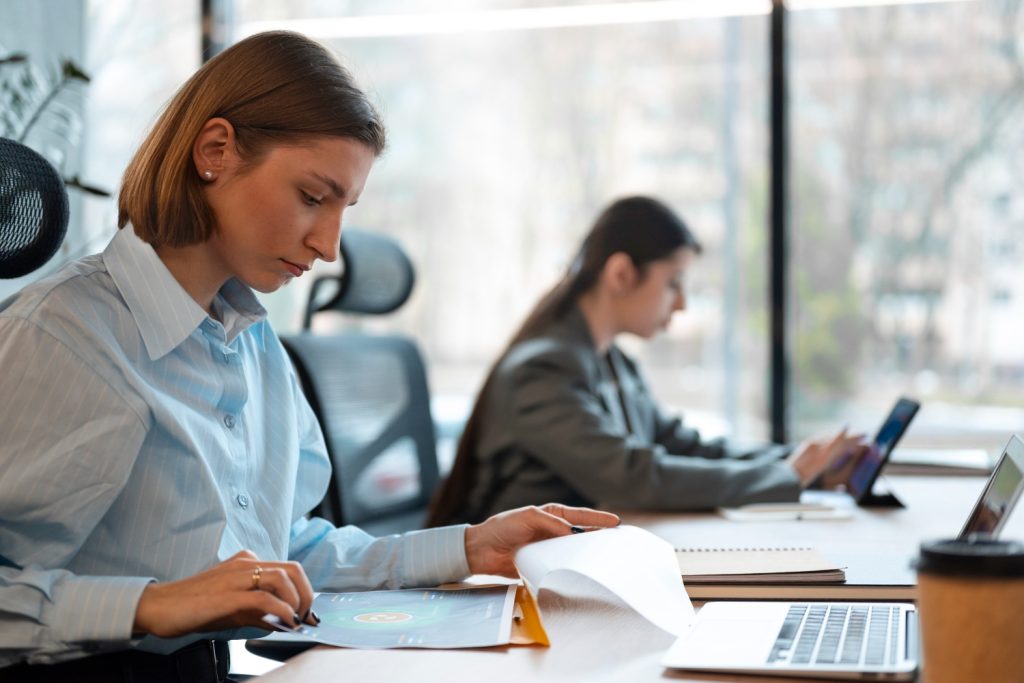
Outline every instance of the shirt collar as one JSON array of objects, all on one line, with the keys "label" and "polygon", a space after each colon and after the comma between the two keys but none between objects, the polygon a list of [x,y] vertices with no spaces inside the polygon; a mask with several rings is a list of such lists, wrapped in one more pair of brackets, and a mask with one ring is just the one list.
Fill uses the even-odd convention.
[{"label": "shirt collar", "polygon": [[[181,344],[195,329],[208,320],[215,326],[219,326],[183,288],[169,271],[151,246],[136,235],[132,226],[128,225],[116,234],[103,253],[103,260],[111,277],[124,299],[137,325],[151,360],[159,359]],[[233,278],[227,282],[218,293],[218,303],[214,309],[221,311],[226,339],[229,343],[243,331],[266,317],[266,312],[250,289]],[[256,339],[265,350],[264,326],[260,325]]]},{"label": "shirt collar", "polygon": [[561,325],[567,330],[569,338],[579,343],[592,347],[596,347],[595,343],[588,324],[584,315],[578,304],[574,303],[560,321]]}]

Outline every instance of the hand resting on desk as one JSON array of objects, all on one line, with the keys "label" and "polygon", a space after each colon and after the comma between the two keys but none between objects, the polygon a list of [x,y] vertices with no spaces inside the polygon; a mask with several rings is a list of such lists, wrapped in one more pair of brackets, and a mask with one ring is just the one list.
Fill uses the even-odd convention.
[{"label": "hand resting on desk", "polygon": [[530,506],[499,513],[479,524],[470,526],[466,532],[466,554],[471,572],[475,574],[491,574],[512,577],[518,577],[513,561],[516,551],[530,543],[550,538],[569,535],[574,529],[586,530],[598,527],[613,527],[619,524],[619,518],[616,514],[589,509],[550,503],[540,507]]}]

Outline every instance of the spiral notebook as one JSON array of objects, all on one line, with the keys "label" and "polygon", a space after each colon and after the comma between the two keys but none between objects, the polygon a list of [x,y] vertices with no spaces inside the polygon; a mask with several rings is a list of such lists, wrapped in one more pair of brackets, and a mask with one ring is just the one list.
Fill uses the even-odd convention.
[{"label": "spiral notebook", "polygon": [[845,570],[827,559],[811,547],[737,547],[733,548],[676,548],[675,553],[682,577],[686,584],[722,584],[841,583],[845,581]]}]

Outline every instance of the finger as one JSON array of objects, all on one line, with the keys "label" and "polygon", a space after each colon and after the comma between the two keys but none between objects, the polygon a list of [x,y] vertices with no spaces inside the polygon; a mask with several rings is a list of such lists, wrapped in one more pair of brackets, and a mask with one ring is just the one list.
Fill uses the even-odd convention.
[{"label": "finger", "polygon": [[817,435],[806,440],[801,443],[821,448],[827,448],[845,438],[849,429],[845,426],[837,432],[825,435]]},{"label": "finger", "polygon": [[[271,593],[281,600],[290,605],[293,613],[302,614],[307,607],[300,610],[301,600],[299,593],[289,573],[282,566],[262,565],[258,584],[258,590]],[[252,574],[251,570],[247,577],[249,581],[249,587],[252,588]]]},{"label": "finger", "polygon": [[244,597],[239,598],[235,617],[239,625],[247,625],[266,629],[269,625],[263,618],[268,614],[274,615],[285,625],[296,627],[300,625],[293,607],[273,594],[266,591],[248,591],[237,594]]},{"label": "finger", "polygon": [[528,522],[531,530],[531,542],[552,538],[570,535],[574,525],[562,516],[553,514],[542,508],[535,508],[536,512],[532,514]]},{"label": "finger", "polygon": [[847,428],[843,427],[839,432],[828,438],[821,439],[817,444],[819,451],[828,457],[832,457],[836,451],[842,447],[848,437],[847,434]]},{"label": "finger", "polygon": [[858,433],[856,434],[850,434],[845,436],[841,443],[847,447],[858,446],[866,442],[866,436],[862,433]]},{"label": "finger", "polygon": [[856,442],[849,442],[835,446],[829,455],[831,462],[841,466],[853,461],[858,460],[867,449],[863,444]]},{"label": "finger", "polygon": [[863,442],[865,436],[861,433],[853,434],[848,434],[845,426],[828,444],[824,451],[833,462],[836,458],[853,453]]},{"label": "finger", "polygon": [[848,438],[848,427],[844,426],[840,431],[833,435],[831,439],[827,440],[827,449],[833,448],[837,445],[842,443]]},{"label": "finger", "polygon": [[868,445],[863,443],[856,446],[852,452],[854,453],[854,460],[858,462],[862,459],[867,456],[871,449]]},{"label": "finger", "polygon": [[851,460],[857,451],[851,450],[843,450],[833,459],[828,467],[829,470],[834,472],[843,469]]},{"label": "finger", "polygon": [[595,527],[605,528],[617,526],[621,521],[618,515],[609,512],[580,507],[575,507],[552,503],[540,507],[544,512],[566,520],[572,526]]},{"label": "finger", "polygon": [[301,618],[312,625],[316,625],[318,620],[311,617],[310,612],[314,598],[312,586],[302,566],[296,562],[282,563],[282,567],[288,574],[299,598],[299,603],[297,611]]},{"label": "finger", "polygon": [[252,551],[247,549],[243,549],[229,558],[225,562],[230,562],[234,560],[257,560],[258,556]]},{"label": "finger", "polygon": [[[565,506],[557,506],[554,514],[547,510],[548,505],[538,510],[531,524],[534,530],[534,540],[538,540],[563,536],[583,530],[587,527],[594,528],[612,526],[618,523],[618,517],[609,513],[602,513],[584,508],[572,508]],[[603,524],[592,524],[596,521]],[[588,513],[598,513],[596,516]]]},{"label": "finger", "polygon": [[229,590],[202,602],[197,613],[192,613],[195,623],[181,633],[201,631],[217,631],[244,626],[252,626],[266,630],[272,627],[262,619],[269,613],[286,625],[295,625],[296,621],[292,607],[268,591],[236,590]]}]

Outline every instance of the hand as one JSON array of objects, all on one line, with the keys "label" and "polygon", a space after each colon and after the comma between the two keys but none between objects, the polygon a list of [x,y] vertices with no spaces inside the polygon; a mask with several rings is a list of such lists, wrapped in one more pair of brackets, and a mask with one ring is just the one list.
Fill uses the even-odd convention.
[{"label": "hand", "polygon": [[588,530],[601,527],[613,527],[619,524],[618,516],[607,512],[550,503],[540,507],[530,506],[507,511],[493,516],[481,523],[467,528],[465,538],[466,555],[471,572],[475,574],[491,574],[512,577],[518,577],[513,561],[516,551],[529,543],[573,533],[573,527]]},{"label": "hand", "polygon": [[853,473],[861,461],[869,453],[869,446],[863,442],[854,446],[852,450],[840,453],[820,475],[817,482],[821,489],[830,490],[840,489],[845,491],[845,486],[850,480]]},{"label": "hand", "polygon": [[835,464],[842,468],[848,465],[850,461],[855,461],[863,451],[863,434],[848,435],[845,427],[830,439],[814,439],[803,442],[786,460],[797,473],[802,488],[806,488],[820,475]]},{"label": "hand", "polygon": [[[263,618],[267,614],[276,615],[284,624],[297,625],[296,615],[305,615],[307,623],[314,625],[319,621],[310,610],[313,598],[312,587],[299,563],[260,561],[252,551],[244,550],[227,560],[203,572],[179,581],[150,584],[143,592],[137,607],[133,632],[167,638],[198,632],[216,631],[247,626],[270,628]],[[254,570],[260,568],[258,582],[254,578]]]}]

